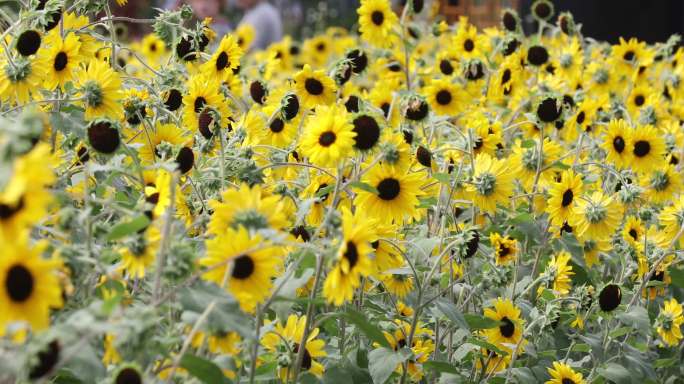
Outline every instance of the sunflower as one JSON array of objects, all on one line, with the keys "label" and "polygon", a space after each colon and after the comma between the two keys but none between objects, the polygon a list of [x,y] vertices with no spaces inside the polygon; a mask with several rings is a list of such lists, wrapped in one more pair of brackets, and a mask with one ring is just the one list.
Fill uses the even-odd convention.
[{"label": "sunflower", "polygon": [[389,223],[393,221],[399,224],[409,217],[417,219],[420,215],[416,207],[419,203],[418,197],[424,195],[420,188],[424,181],[421,173],[410,173],[382,164],[375,166],[363,176],[363,182],[375,188],[377,193],[365,190],[359,190],[355,198],[355,203],[364,211],[382,223]]},{"label": "sunflower", "polygon": [[515,164],[518,171],[518,178],[526,191],[532,191],[536,177],[537,179],[537,170],[540,169],[538,183],[545,185],[549,184],[553,179],[553,171],[550,166],[560,159],[563,149],[558,142],[554,141],[549,138],[544,138],[541,149],[541,160],[539,153],[539,138],[533,139],[534,145],[525,148],[522,141],[518,141],[517,145],[513,148],[513,154],[509,160]]},{"label": "sunflower", "polygon": [[260,235],[250,235],[245,227],[240,227],[236,230],[231,228],[224,229],[215,237],[206,242],[207,248],[206,255],[198,260],[201,266],[207,267],[207,271],[202,275],[204,279],[215,283],[222,287],[226,287],[238,301],[242,310],[252,313],[257,304],[265,300],[270,293],[272,285],[272,279],[276,274],[282,259],[278,253],[278,249],[266,243]]},{"label": "sunflower", "polygon": [[630,150],[630,130],[626,121],[621,119],[618,120],[614,119],[609,122],[601,147],[607,152],[606,160],[619,168],[627,167],[631,161],[632,154]]},{"label": "sunflower", "polygon": [[684,321],[684,316],[682,316],[682,305],[674,298],[664,301],[664,305],[660,311],[657,322],[659,324],[656,330],[664,342],[668,346],[676,346],[683,337],[681,330],[681,326]]},{"label": "sunflower", "polygon": [[590,196],[581,198],[574,213],[570,216],[568,222],[575,230],[576,236],[597,240],[603,240],[608,238],[612,235],[619,224],[621,219],[623,210],[621,204],[612,196],[607,196],[600,192],[595,192]]},{"label": "sunflower", "polygon": [[392,32],[393,27],[398,24],[398,19],[392,10],[389,0],[362,0],[360,6],[357,10],[359,17],[359,28],[362,38],[366,41],[381,48],[391,46],[396,39]]},{"label": "sunflower", "polygon": [[120,269],[126,272],[128,276],[137,279],[141,279],[145,277],[145,271],[155,262],[157,251],[157,246],[161,237],[159,230],[153,224],[146,228],[144,232],[135,235],[133,240],[126,246],[121,248],[119,252],[121,256],[121,264]]},{"label": "sunflower", "polygon": [[183,109],[183,123],[185,127],[193,132],[199,132],[206,137],[211,137],[213,133],[212,127],[222,128],[227,127],[230,115],[226,99],[222,94],[220,90],[220,83],[203,74],[196,74],[189,78],[187,84],[187,93],[182,97]]},{"label": "sunflower", "polygon": [[292,142],[297,134],[298,122],[293,120],[288,121],[284,119],[278,109],[273,106],[268,106],[263,108],[263,115],[255,111],[246,113],[244,126],[248,137],[246,141],[251,145],[264,144],[280,148],[287,148]]},{"label": "sunflower", "polygon": [[620,37],[618,45],[613,45],[612,50],[612,58],[619,69],[628,73],[635,71],[639,64],[645,61],[648,57],[646,45],[644,42],[640,42],[635,38],[630,38],[627,42],[624,38]]},{"label": "sunflower", "polygon": [[383,274],[381,278],[384,286],[388,292],[396,296],[401,300],[413,290],[413,277],[409,275],[405,274],[400,274],[386,273],[388,274]]},{"label": "sunflower", "polygon": [[77,85],[79,89],[77,97],[82,98],[82,103],[85,108],[85,120],[92,120],[102,117],[107,117],[116,120],[123,118],[123,109],[120,102],[123,95],[121,91],[122,85],[121,79],[117,73],[106,63],[96,60],[91,60],[88,65],[86,72],[77,77]]},{"label": "sunflower", "polygon": [[503,370],[507,367],[510,362],[511,358],[510,354],[500,355],[495,352],[488,349],[481,349],[481,358],[476,360],[476,369],[481,370],[483,369],[483,362],[486,363],[486,368],[485,372],[488,374],[499,372]]},{"label": "sunflower", "polygon": [[46,241],[42,241],[30,248],[27,244],[27,240],[22,238],[13,238],[12,241],[3,240],[3,256],[0,260],[0,278],[3,282],[0,292],[0,333],[4,333],[7,325],[16,322],[26,322],[33,330],[43,330],[49,326],[50,308],[59,308],[63,305],[62,292],[56,272],[62,263],[56,259],[44,259],[41,255],[46,249],[48,245]]},{"label": "sunflower", "polygon": [[[265,334],[261,340],[261,344],[269,352],[277,355],[275,359],[279,362],[292,362],[288,363],[279,364],[279,376],[283,382],[294,379],[294,370],[290,370],[294,361],[299,351],[299,344],[302,339],[306,325],[306,316],[299,317],[293,314],[289,316],[284,327],[280,322],[276,322],[274,330]],[[327,356],[325,349],[325,342],[318,338],[319,332],[319,328],[313,328],[310,332],[306,341],[301,368],[318,377],[321,378],[324,372],[324,367],[315,359]]]},{"label": "sunflower", "polygon": [[49,40],[50,48],[45,48],[42,53],[47,71],[45,79],[45,87],[52,90],[58,87],[63,88],[69,82],[74,80],[76,73],[79,68],[80,56],[80,48],[81,44],[78,37],[74,33],[69,33],[64,40],[60,37]]},{"label": "sunflower", "polygon": [[425,88],[426,97],[432,108],[438,115],[456,115],[462,110],[465,97],[461,89],[447,78],[446,78],[432,80],[429,86]]},{"label": "sunflower", "polygon": [[336,89],[334,81],[321,70],[312,70],[310,66],[306,64],[303,69],[296,73],[294,77],[297,95],[298,95],[302,104],[308,108],[312,108],[321,105],[328,105],[334,102]]},{"label": "sunflower", "polygon": [[[411,324],[402,320],[395,320],[394,324],[396,328],[392,334],[383,330],[383,335],[394,351],[398,351],[403,348],[410,347],[413,356],[408,360],[408,376],[412,381],[416,382],[420,381],[423,375],[422,363],[426,362],[434,351],[433,332],[419,321],[416,325],[412,345],[407,346],[407,335],[411,334]],[[398,363],[394,369],[397,373],[401,374],[404,369],[404,364]],[[379,347],[379,343],[373,343],[373,347]]]},{"label": "sunflower", "polygon": [[633,216],[629,216],[626,221],[624,225],[623,229],[621,233],[624,240],[630,245],[636,249],[642,251],[644,246],[643,242],[646,232],[641,220],[637,217]]},{"label": "sunflower", "polygon": [[330,107],[321,105],[317,107],[314,115],[309,120],[306,126],[300,142],[300,148],[302,152],[313,164],[325,167],[333,167],[339,164],[339,161],[348,155],[351,151],[355,143],[354,140],[356,134],[353,129],[354,127],[349,120],[348,113],[343,108],[336,105]]},{"label": "sunflower", "polygon": [[[572,266],[568,265],[568,264],[571,259],[571,255],[564,251],[563,251],[553,256],[547,265],[545,272],[549,278],[549,288],[561,296],[564,296],[568,294],[571,287],[571,280],[570,276],[575,275],[572,271]],[[543,292],[544,287],[540,285],[538,292],[539,293]]]},{"label": "sunflower", "polygon": [[496,232],[492,232],[490,235],[490,239],[491,245],[494,250],[494,254],[495,260],[496,265],[503,265],[511,263],[517,256],[517,251],[518,245],[517,240],[511,238],[507,236],[502,236]]},{"label": "sunflower", "polygon": [[551,377],[551,380],[546,381],[545,384],[586,384],[586,382],[583,378],[582,374],[576,372],[568,365],[564,363],[558,362],[553,362],[553,368],[547,368],[548,371]]},{"label": "sunflower", "polygon": [[662,204],[670,200],[675,196],[679,194],[682,188],[682,182],[681,175],[672,164],[666,164],[657,169],[652,170],[646,177],[642,179],[641,187],[644,188],[644,196],[649,201],[656,204]]},{"label": "sunflower", "polygon": [[149,33],[141,40],[140,44],[141,50],[143,54],[148,60],[151,66],[155,68],[161,64],[161,60],[167,55],[167,50],[166,45],[163,40],[158,37],[155,33]]},{"label": "sunflower", "polygon": [[573,213],[576,206],[575,197],[581,195],[583,188],[582,177],[571,170],[566,170],[561,175],[560,181],[552,184],[549,190],[549,195],[548,204],[545,211],[549,213],[550,220],[553,225],[562,226]]},{"label": "sunflower", "polygon": [[352,299],[355,289],[361,286],[361,277],[369,276],[373,271],[373,263],[370,255],[373,250],[370,244],[377,239],[374,229],[376,221],[360,215],[353,215],[348,209],[342,208],[342,217],[343,242],[338,250],[335,265],[326,278],[323,288],[323,295],[328,303],[332,303],[337,307]]},{"label": "sunflower", "polygon": [[678,199],[674,201],[674,204],[666,207],[660,212],[659,221],[662,228],[660,236],[661,238],[661,242],[666,244],[665,247],[675,240],[681,246],[684,240],[684,236],[680,236],[677,240],[677,235],[684,224],[684,195],[680,195]]},{"label": "sunflower", "polygon": [[630,163],[631,168],[636,172],[644,172],[658,168],[665,163],[665,155],[666,149],[665,142],[661,133],[653,126],[647,125],[645,126],[638,126],[630,133],[630,150],[632,159]]},{"label": "sunflower", "polygon": [[159,159],[168,159],[172,158],[177,149],[181,147],[190,147],[192,138],[188,137],[178,126],[171,124],[157,123],[153,132],[149,132],[146,128],[144,132],[137,134],[136,141],[141,145],[139,149],[139,154],[142,161],[147,164],[153,164]]},{"label": "sunflower", "polygon": [[457,56],[463,59],[470,59],[484,56],[482,55],[487,49],[486,44],[487,40],[484,35],[480,36],[477,32],[477,28],[473,25],[469,23],[466,17],[461,17],[459,21],[459,27],[457,32],[453,39],[453,46]]},{"label": "sunflower", "polygon": [[202,73],[208,76],[208,78],[214,81],[222,82],[226,78],[226,74],[238,68],[243,52],[238,44],[237,39],[234,35],[229,34],[224,36],[216,50],[209,60],[201,66]]},{"label": "sunflower", "polygon": [[41,220],[46,215],[48,206],[52,200],[51,194],[45,187],[55,180],[49,152],[49,145],[40,143],[29,152],[16,160],[12,167],[12,174],[9,180],[0,191],[0,237],[4,236],[8,240],[19,234],[27,228]]},{"label": "sunflower", "polygon": [[354,141],[355,141],[354,148],[360,151],[371,151],[376,148],[379,143],[381,138],[384,121],[380,118],[371,113],[359,113],[352,116],[351,121],[353,126],[353,130],[356,134]]},{"label": "sunflower", "polygon": [[507,344],[517,345],[522,340],[523,334],[524,320],[520,318],[521,313],[520,309],[516,307],[510,299],[503,299],[499,297],[495,301],[493,307],[484,309],[484,316],[488,318],[499,322],[501,324],[497,327],[484,330],[484,334],[489,342],[501,348],[505,351],[510,353],[513,350]]},{"label": "sunflower", "polygon": [[243,184],[237,189],[228,189],[221,194],[221,201],[211,200],[208,204],[213,211],[207,229],[210,234],[220,234],[229,229],[236,229],[243,227],[251,231],[256,231],[269,228],[278,230],[287,226],[287,220],[282,210],[281,199],[279,195],[269,195],[263,191],[260,185],[256,185],[250,188],[247,184]]},{"label": "sunflower", "polygon": [[467,186],[467,190],[472,194],[474,204],[484,212],[491,213],[495,212],[497,203],[507,203],[513,191],[513,185],[514,175],[506,161],[500,160],[492,157],[486,154],[482,153],[475,158],[475,168],[473,178],[473,183]]},{"label": "sunflower", "polygon": [[22,57],[13,58],[12,64],[5,59],[0,60],[0,99],[14,105],[23,104],[29,101],[32,95],[37,96],[44,78],[45,68],[45,62],[40,57],[36,58]]}]

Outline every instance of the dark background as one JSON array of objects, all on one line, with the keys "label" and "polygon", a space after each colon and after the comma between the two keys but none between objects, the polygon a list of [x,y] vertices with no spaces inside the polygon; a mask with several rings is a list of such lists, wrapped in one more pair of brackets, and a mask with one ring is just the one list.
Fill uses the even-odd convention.
[{"label": "dark background", "polygon": [[[574,16],[576,23],[581,23],[583,35],[597,39],[617,43],[620,36],[626,38],[635,37],[646,42],[651,43],[667,40],[672,34],[684,34],[684,0],[553,0],[557,16],[561,11],[570,11]],[[520,15],[528,15],[532,0],[522,0]],[[526,29],[532,30],[536,29],[529,19],[525,17]]]}]

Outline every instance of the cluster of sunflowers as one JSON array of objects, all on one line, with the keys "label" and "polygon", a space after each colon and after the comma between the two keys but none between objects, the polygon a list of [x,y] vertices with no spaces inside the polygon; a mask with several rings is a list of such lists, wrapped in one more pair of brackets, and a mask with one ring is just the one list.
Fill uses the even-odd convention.
[{"label": "cluster of sunflowers", "polygon": [[[40,380],[58,383],[229,382],[292,382],[586,383],[677,382],[682,375],[682,332],[684,201],[681,160],[684,155],[684,52],[677,37],[651,46],[632,38],[614,45],[586,38],[569,13],[556,14],[548,0],[537,0],[531,7],[539,32],[525,36],[515,10],[503,10],[500,26],[479,31],[464,17],[452,26],[436,18],[429,2],[410,0],[396,14],[388,0],[361,0],[357,34],[333,27],[300,43],[288,37],[259,52],[249,47],[256,31],[244,26],[225,36],[216,36],[209,20],[194,20],[190,7],[164,11],[148,21],[116,17],[105,0],[24,0],[0,13],[3,22],[0,89],[0,382]],[[125,42],[117,31],[120,22],[147,23],[155,31],[136,42]]]}]

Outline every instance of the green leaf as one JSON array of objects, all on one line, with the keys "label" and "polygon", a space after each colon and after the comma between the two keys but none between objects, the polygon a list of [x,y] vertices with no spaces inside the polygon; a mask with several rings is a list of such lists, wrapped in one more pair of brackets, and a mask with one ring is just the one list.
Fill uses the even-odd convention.
[{"label": "green leaf", "polygon": [[377,195],[379,192],[376,188],[366,183],[359,181],[354,181],[349,184],[351,187],[363,190]]},{"label": "green leaf", "polygon": [[476,314],[464,314],[465,319],[468,325],[471,330],[486,329],[494,328],[500,325],[498,321]]},{"label": "green leaf", "polygon": [[435,205],[437,205],[437,199],[433,196],[431,196],[427,198],[419,198],[420,204],[416,207],[420,209],[425,208],[429,208]]},{"label": "green leaf", "polygon": [[141,230],[145,228],[149,225],[150,221],[148,217],[144,215],[142,215],[130,221],[118,224],[113,227],[107,237],[107,240],[110,241],[116,240],[126,236],[130,234]]},{"label": "green leaf", "polygon": [[191,354],[185,354],[181,359],[180,366],[188,371],[190,374],[204,383],[210,384],[215,383],[229,383],[230,381],[226,378],[221,370],[217,365],[210,361]]},{"label": "green leaf", "polygon": [[315,197],[320,198],[332,192],[335,186],[333,183],[332,185],[328,185],[322,188],[321,188],[316,192]]},{"label": "green leaf", "polygon": [[521,142],[521,146],[524,148],[530,148],[535,146],[536,144],[535,140],[529,139],[528,139]]},{"label": "green leaf", "polygon": [[672,366],[680,360],[676,357],[670,357],[672,358],[667,358],[657,359],[654,363],[654,368],[663,368]]},{"label": "green leaf", "polygon": [[641,307],[632,307],[629,311],[617,315],[621,322],[628,326],[633,326],[645,333],[650,332],[650,322],[648,314],[645,308]]},{"label": "green leaf", "polygon": [[597,370],[600,375],[605,378],[608,379],[617,384],[624,383],[631,383],[631,373],[624,367],[620,365],[613,363],[608,363],[605,368],[600,368]]},{"label": "green leaf", "polygon": [[441,373],[449,373],[458,374],[459,372],[455,367],[455,366],[450,363],[441,361],[428,361],[423,364],[423,368],[433,369],[434,370]]},{"label": "green leaf", "polygon": [[679,269],[674,267],[670,267],[668,271],[668,273],[671,278],[671,283],[676,286],[680,288],[684,288],[684,269]]},{"label": "green leaf", "polygon": [[404,349],[398,352],[388,348],[379,348],[372,350],[369,354],[369,370],[374,384],[384,384],[394,371],[398,365],[404,362],[411,354],[410,350]]},{"label": "green leaf", "polygon": [[445,315],[448,319],[456,324],[461,328],[468,330],[471,330],[462,312],[452,303],[446,300],[442,299],[435,302],[437,309]]},{"label": "green leaf", "polygon": [[348,374],[342,366],[335,365],[335,366],[327,368],[323,377],[323,383],[328,384],[347,382]]},{"label": "green leaf", "polygon": [[352,309],[349,309],[344,315],[347,319],[349,321],[357,326],[361,332],[362,332],[372,341],[376,342],[382,346],[389,348],[391,348],[390,344],[383,334],[379,328],[372,324],[367,321],[365,316],[359,312]]}]

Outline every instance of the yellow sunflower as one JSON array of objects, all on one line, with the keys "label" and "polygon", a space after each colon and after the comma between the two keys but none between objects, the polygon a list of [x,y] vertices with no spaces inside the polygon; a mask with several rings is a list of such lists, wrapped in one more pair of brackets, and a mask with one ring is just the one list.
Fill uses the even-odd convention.
[{"label": "yellow sunflower", "polygon": [[354,202],[371,217],[378,219],[382,223],[390,223],[394,221],[398,224],[403,223],[405,219],[410,218],[418,219],[421,215],[416,207],[419,203],[418,198],[425,193],[420,189],[424,181],[421,173],[411,173],[382,164],[375,166],[365,174],[362,181],[378,191],[359,190]]},{"label": "yellow sunflower", "polygon": [[316,108],[315,115],[310,118],[305,128],[301,139],[300,146],[301,151],[313,164],[324,167],[333,167],[339,164],[340,160],[344,158],[351,153],[356,135],[354,131],[347,112],[342,108],[338,106],[325,106],[321,105]]},{"label": "yellow sunflower", "polygon": [[491,214],[495,212],[497,203],[505,204],[509,202],[509,198],[513,191],[513,186],[514,174],[509,166],[508,162],[494,158],[486,154],[482,153],[475,158],[475,168],[473,178],[473,183],[467,186],[467,190],[472,196],[475,205],[484,212]]},{"label": "yellow sunflower", "polygon": [[548,371],[551,377],[552,378],[544,383],[547,384],[586,384],[586,382],[583,378],[582,374],[576,372],[568,365],[564,363],[558,362],[553,362],[553,368],[547,368]]},{"label": "yellow sunflower", "polygon": [[684,316],[682,316],[682,305],[674,298],[664,301],[664,304],[660,311],[657,322],[659,324],[656,330],[665,344],[669,346],[676,346],[683,337],[681,330],[681,326],[684,321]]},{"label": "yellow sunflower", "polygon": [[159,230],[153,225],[149,225],[142,234],[136,234],[130,243],[120,249],[119,252],[121,256],[121,264],[120,269],[126,272],[131,278],[141,279],[145,277],[145,272],[155,261],[157,253],[157,246],[161,237]]},{"label": "yellow sunflower", "polygon": [[630,165],[633,170],[637,172],[644,172],[659,168],[665,161],[666,146],[663,136],[655,127],[649,125],[643,126],[634,127],[630,135],[630,144],[629,148],[631,153],[631,160]]},{"label": "yellow sunflower", "polygon": [[13,63],[8,62],[7,59],[0,60],[0,99],[13,105],[24,104],[30,100],[31,96],[35,97],[39,95],[40,86],[43,81],[45,72],[45,62],[40,57],[34,58],[21,57],[13,58]]},{"label": "yellow sunflower", "polygon": [[569,218],[573,213],[576,206],[576,197],[582,194],[583,188],[582,177],[571,170],[566,170],[561,175],[560,181],[552,184],[549,190],[549,195],[548,204],[545,211],[549,213],[550,220],[553,225],[562,226]]},{"label": "yellow sunflower", "polygon": [[228,119],[230,115],[226,99],[222,94],[220,90],[220,82],[212,79],[203,74],[198,74],[188,78],[187,87],[187,93],[182,97],[183,109],[183,123],[185,127],[193,132],[199,132],[206,137],[211,137],[214,131],[213,126],[215,125],[219,128],[224,128],[228,126]]},{"label": "yellow sunflower", "polygon": [[[274,354],[277,361],[287,361],[291,363],[279,364],[279,377],[284,382],[294,379],[294,370],[292,366],[296,358],[299,351],[299,345],[303,336],[306,324],[306,316],[299,317],[293,314],[289,316],[284,327],[280,322],[276,322],[274,330],[267,333],[261,338],[261,345],[269,352]],[[325,342],[318,338],[319,332],[319,328],[313,328],[310,332],[306,341],[305,348],[303,355],[301,368],[306,371],[320,378],[321,378],[324,372],[324,366],[315,359],[327,356],[325,349]]]},{"label": "yellow sunflower", "polygon": [[323,286],[323,294],[327,302],[339,306],[351,300],[355,289],[361,285],[361,277],[369,276],[373,271],[373,263],[370,255],[373,250],[371,243],[377,240],[374,230],[375,220],[359,215],[353,215],[348,209],[342,208],[342,217],[343,242],[338,249],[335,265],[328,275]]},{"label": "yellow sunflower", "polygon": [[69,33],[65,39],[58,37],[49,41],[50,47],[45,49],[41,53],[46,64],[47,73],[45,75],[45,88],[52,90],[58,87],[63,88],[69,82],[73,81],[77,72],[81,60],[80,53],[80,48],[81,44],[78,37],[74,33]]},{"label": "yellow sunflower", "polygon": [[523,337],[524,320],[520,316],[522,311],[515,306],[513,302],[509,299],[503,299],[499,297],[494,302],[493,309],[492,307],[484,309],[484,316],[500,323],[498,327],[487,329],[483,332],[489,342],[501,348],[507,352],[512,352],[511,348],[505,344],[517,345]]},{"label": "yellow sunflower", "polygon": [[381,47],[387,47],[391,46],[393,42],[397,40],[396,36],[392,36],[392,30],[394,26],[398,24],[398,19],[395,13],[392,11],[390,2],[387,0],[362,0],[357,12],[359,16],[359,28],[362,38],[371,44]]},{"label": "yellow sunflower", "polygon": [[216,50],[209,60],[201,66],[202,73],[208,76],[211,80],[220,82],[225,80],[227,72],[231,72],[238,67],[243,53],[242,49],[238,46],[237,38],[233,35],[228,34],[224,36]]},{"label": "yellow sunflower", "polygon": [[627,167],[631,161],[632,155],[630,149],[630,130],[626,121],[621,119],[618,120],[614,119],[609,122],[601,147],[606,151],[607,155],[606,160],[619,168]]},{"label": "yellow sunflower", "polygon": [[668,202],[675,196],[679,194],[682,188],[682,181],[681,174],[678,172],[673,164],[660,165],[662,166],[658,169],[654,169],[646,176],[642,180],[641,187],[644,188],[644,196],[651,202],[657,204],[662,204]]},{"label": "yellow sunflower", "polygon": [[250,188],[247,184],[243,184],[237,189],[228,189],[221,194],[221,201],[211,200],[208,204],[213,211],[207,229],[210,234],[220,234],[229,229],[236,229],[244,227],[251,231],[256,231],[269,228],[278,230],[287,226],[287,220],[282,210],[281,198],[277,195],[270,195],[263,191],[260,185],[256,185]]},{"label": "yellow sunflower", "polygon": [[296,87],[296,91],[304,107],[313,108],[320,105],[328,105],[334,102],[336,95],[336,87],[334,81],[321,70],[312,70],[310,66],[306,64],[303,69],[296,73],[294,77]]},{"label": "yellow sunflower", "polygon": [[462,110],[466,96],[461,89],[447,78],[446,78],[432,80],[429,86],[425,88],[426,97],[432,108],[438,115],[456,115]]},{"label": "yellow sunflower", "polygon": [[85,108],[85,120],[91,120],[103,117],[107,117],[116,120],[123,118],[123,109],[119,101],[123,98],[121,77],[106,63],[96,60],[91,60],[88,64],[86,71],[77,77],[77,85],[79,89],[77,97],[82,98],[81,102]]},{"label": "yellow sunflower", "polygon": [[0,278],[2,282],[0,292],[0,330],[4,331],[9,324],[17,322],[26,322],[33,330],[43,330],[49,326],[50,308],[59,308],[63,304],[61,287],[58,279],[57,272],[62,262],[56,259],[44,259],[41,255],[46,249],[48,245],[46,241],[41,241],[30,249],[25,238],[11,238],[13,240],[3,239],[3,256],[0,260]]},{"label": "yellow sunflower", "polygon": [[623,210],[621,204],[612,196],[607,196],[601,192],[595,192],[590,196],[582,196],[575,211],[569,218],[568,222],[575,230],[577,237],[584,237],[595,240],[604,240],[610,238],[621,221]]},{"label": "yellow sunflower", "polygon": [[490,235],[490,239],[491,245],[494,250],[495,261],[496,265],[504,265],[513,262],[517,256],[518,241],[507,236],[502,236],[496,232],[492,232]]},{"label": "yellow sunflower", "polygon": [[259,235],[250,235],[244,227],[240,227],[236,230],[228,228],[206,242],[207,248],[206,255],[199,260],[200,265],[207,268],[206,272],[202,275],[204,279],[215,283],[231,292],[238,301],[242,309],[247,312],[253,312],[257,304],[262,302],[269,296],[273,280],[282,261],[282,257],[278,252],[278,248],[269,244]]},{"label": "yellow sunflower", "polygon": [[[553,256],[547,265],[545,272],[549,278],[549,285],[548,287],[561,296],[564,296],[568,294],[571,287],[571,280],[570,276],[575,275],[572,271],[572,266],[568,265],[568,264],[571,259],[571,255],[564,251],[563,251]],[[540,286],[538,291],[540,294],[544,287]]]}]

